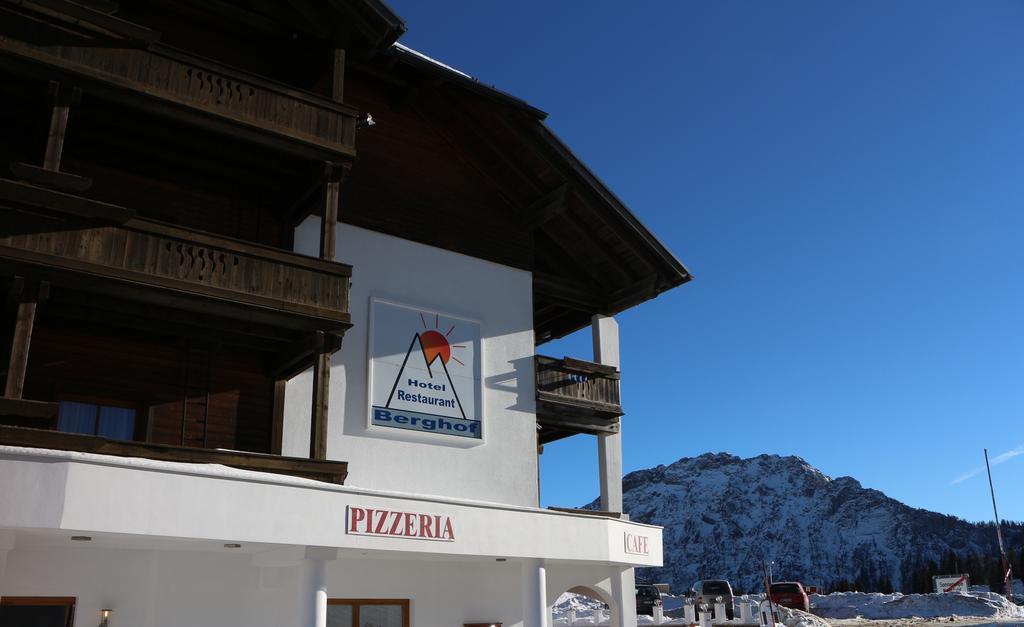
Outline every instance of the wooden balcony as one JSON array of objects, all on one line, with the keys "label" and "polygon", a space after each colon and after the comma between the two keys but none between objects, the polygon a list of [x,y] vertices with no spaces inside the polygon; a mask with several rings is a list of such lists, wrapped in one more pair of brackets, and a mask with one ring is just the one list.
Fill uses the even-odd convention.
[{"label": "wooden balcony", "polygon": [[347,474],[347,462],[309,459],[236,451],[155,444],[143,442],[114,440],[97,436],[61,432],[55,430],[58,407],[56,403],[7,399],[0,398],[0,445],[93,453],[97,454],[187,463],[223,465],[241,469],[294,476],[339,484],[343,484]]},{"label": "wooden balcony", "polygon": [[535,359],[537,407],[537,421],[540,428],[540,443],[543,444],[578,433],[597,434],[618,432],[620,417],[623,413],[620,403],[619,372],[614,367],[568,358],[559,359],[538,355]]},{"label": "wooden balcony", "polygon": [[241,71],[156,43],[144,49],[83,46],[57,46],[35,45],[7,36],[0,36],[0,66],[38,79],[64,81],[83,87],[89,93],[185,120],[195,125],[244,137],[257,142],[282,148],[302,156],[327,160],[345,160],[354,157],[357,111],[338,102]]},{"label": "wooden balcony", "polygon": [[131,210],[23,183],[0,179],[0,265],[18,274],[111,295],[296,329],[342,332],[350,326],[348,307],[351,266],[135,217]]}]

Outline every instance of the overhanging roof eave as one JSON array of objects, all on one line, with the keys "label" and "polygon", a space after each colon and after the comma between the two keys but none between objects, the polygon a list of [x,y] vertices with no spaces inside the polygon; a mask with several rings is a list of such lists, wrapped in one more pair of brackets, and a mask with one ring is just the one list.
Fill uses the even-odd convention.
[{"label": "overhanging roof eave", "polygon": [[588,187],[606,202],[608,206],[627,222],[634,232],[656,252],[658,258],[663,261],[666,269],[672,271],[665,277],[672,288],[690,281],[694,277],[686,267],[643,223],[585,163],[542,121],[538,120],[539,136],[565,160]]}]

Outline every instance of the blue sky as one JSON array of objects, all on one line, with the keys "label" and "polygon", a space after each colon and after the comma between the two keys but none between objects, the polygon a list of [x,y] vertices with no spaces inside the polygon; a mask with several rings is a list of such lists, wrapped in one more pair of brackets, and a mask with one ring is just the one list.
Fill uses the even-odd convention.
[{"label": "blue sky", "polygon": [[[746,456],[768,453],[799,455],[831,476],[849,475],[908,504],[976,520],[992,519],[981,449],[1001,458],[993,469],[1002,517],[1024,521],[1024,73],[1024,2],[535,2],[498,3],[389,1],[410,27],[403,42],[549,111],[548,123],[696,275],[693,282],[620,316],[623,346],[624,460],[627,472],[714,450]],[[545,449],[542,482],[544,504],[579,506],[597,493],[596,447],[591,437],[578,436]],[[589,357],[589,335],[543,346],[542,352]]]}]

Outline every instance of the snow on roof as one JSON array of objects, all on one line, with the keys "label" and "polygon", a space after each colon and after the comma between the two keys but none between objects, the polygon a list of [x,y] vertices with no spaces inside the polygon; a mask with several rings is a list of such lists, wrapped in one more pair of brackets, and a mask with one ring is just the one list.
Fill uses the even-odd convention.
[{"label": "snow on roof", "polygon": [[478,79],[464,72],[396,41],[391,47],[392,50],[449,74],[471,89],[526,110],[541,120],[547,118],[547,113],[537,108],[520,98],[491,85],[482,82]]},{"label": "snow on roof", "polygon": [[457,74],[468,79],[478,82],[478,80],[470,75],[444,63],[398,42],[394,42],[393,47],[401,51],[415,56],[437,66],[446,70]]}]

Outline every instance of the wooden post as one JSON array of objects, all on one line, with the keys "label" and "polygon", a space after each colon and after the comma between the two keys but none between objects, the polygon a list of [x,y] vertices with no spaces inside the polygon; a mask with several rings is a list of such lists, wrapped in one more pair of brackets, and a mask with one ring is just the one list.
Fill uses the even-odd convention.
[{"label": "wooden post", "polygon": [[336,49],[334,52],[334,60],[332,82],[332,99],[338,102],[343,102],[344,96],[344,85],[345,67],[346,51],[343,49]]},{"label": "wooden post", "polygon": [[23,395],[25,379],[32,335],[38,302],[46,299],[49,291],[49,283],[44,281],[36,285],[34,289],[29,288],[20,277],[16,277],[15,283],[18,299],[18,305],[4,394],[5,398],[21,399]]},{"label": "wooden post", "polygon": [[50,94],[54,99],[54,103],[48,135],[46,149],[42,168],[53,171],[59,171],[71,104],[77,102],[81,96],[80,88],[72,88],[70,94],[66,88],[62,89],[59,83],[51,81],[49,85]]},{"label": "wooden post", "polygon": [[338,217],[338,205],[341,177],[341,168],[333,164],[325,164],[325,181],[324,206],[322,215],[320,257],[331,261],[335,261],[336,239],[336,228]]},{"label": "wooden post", "polygon": [[317,331],[316,335],[313,371],[313,384],[310,429],[310,458],[316,460],[325,460],[327,447],[328,405],[330,374],[330,356],[325,336],[322,331]]},{"label": "wooden post", "polygon": [[23,395],[24,384],[31,338],[35,317],[37,304],[35,300],[19,302],[18,307],[5,390],[5,398],[21,399]]}]

